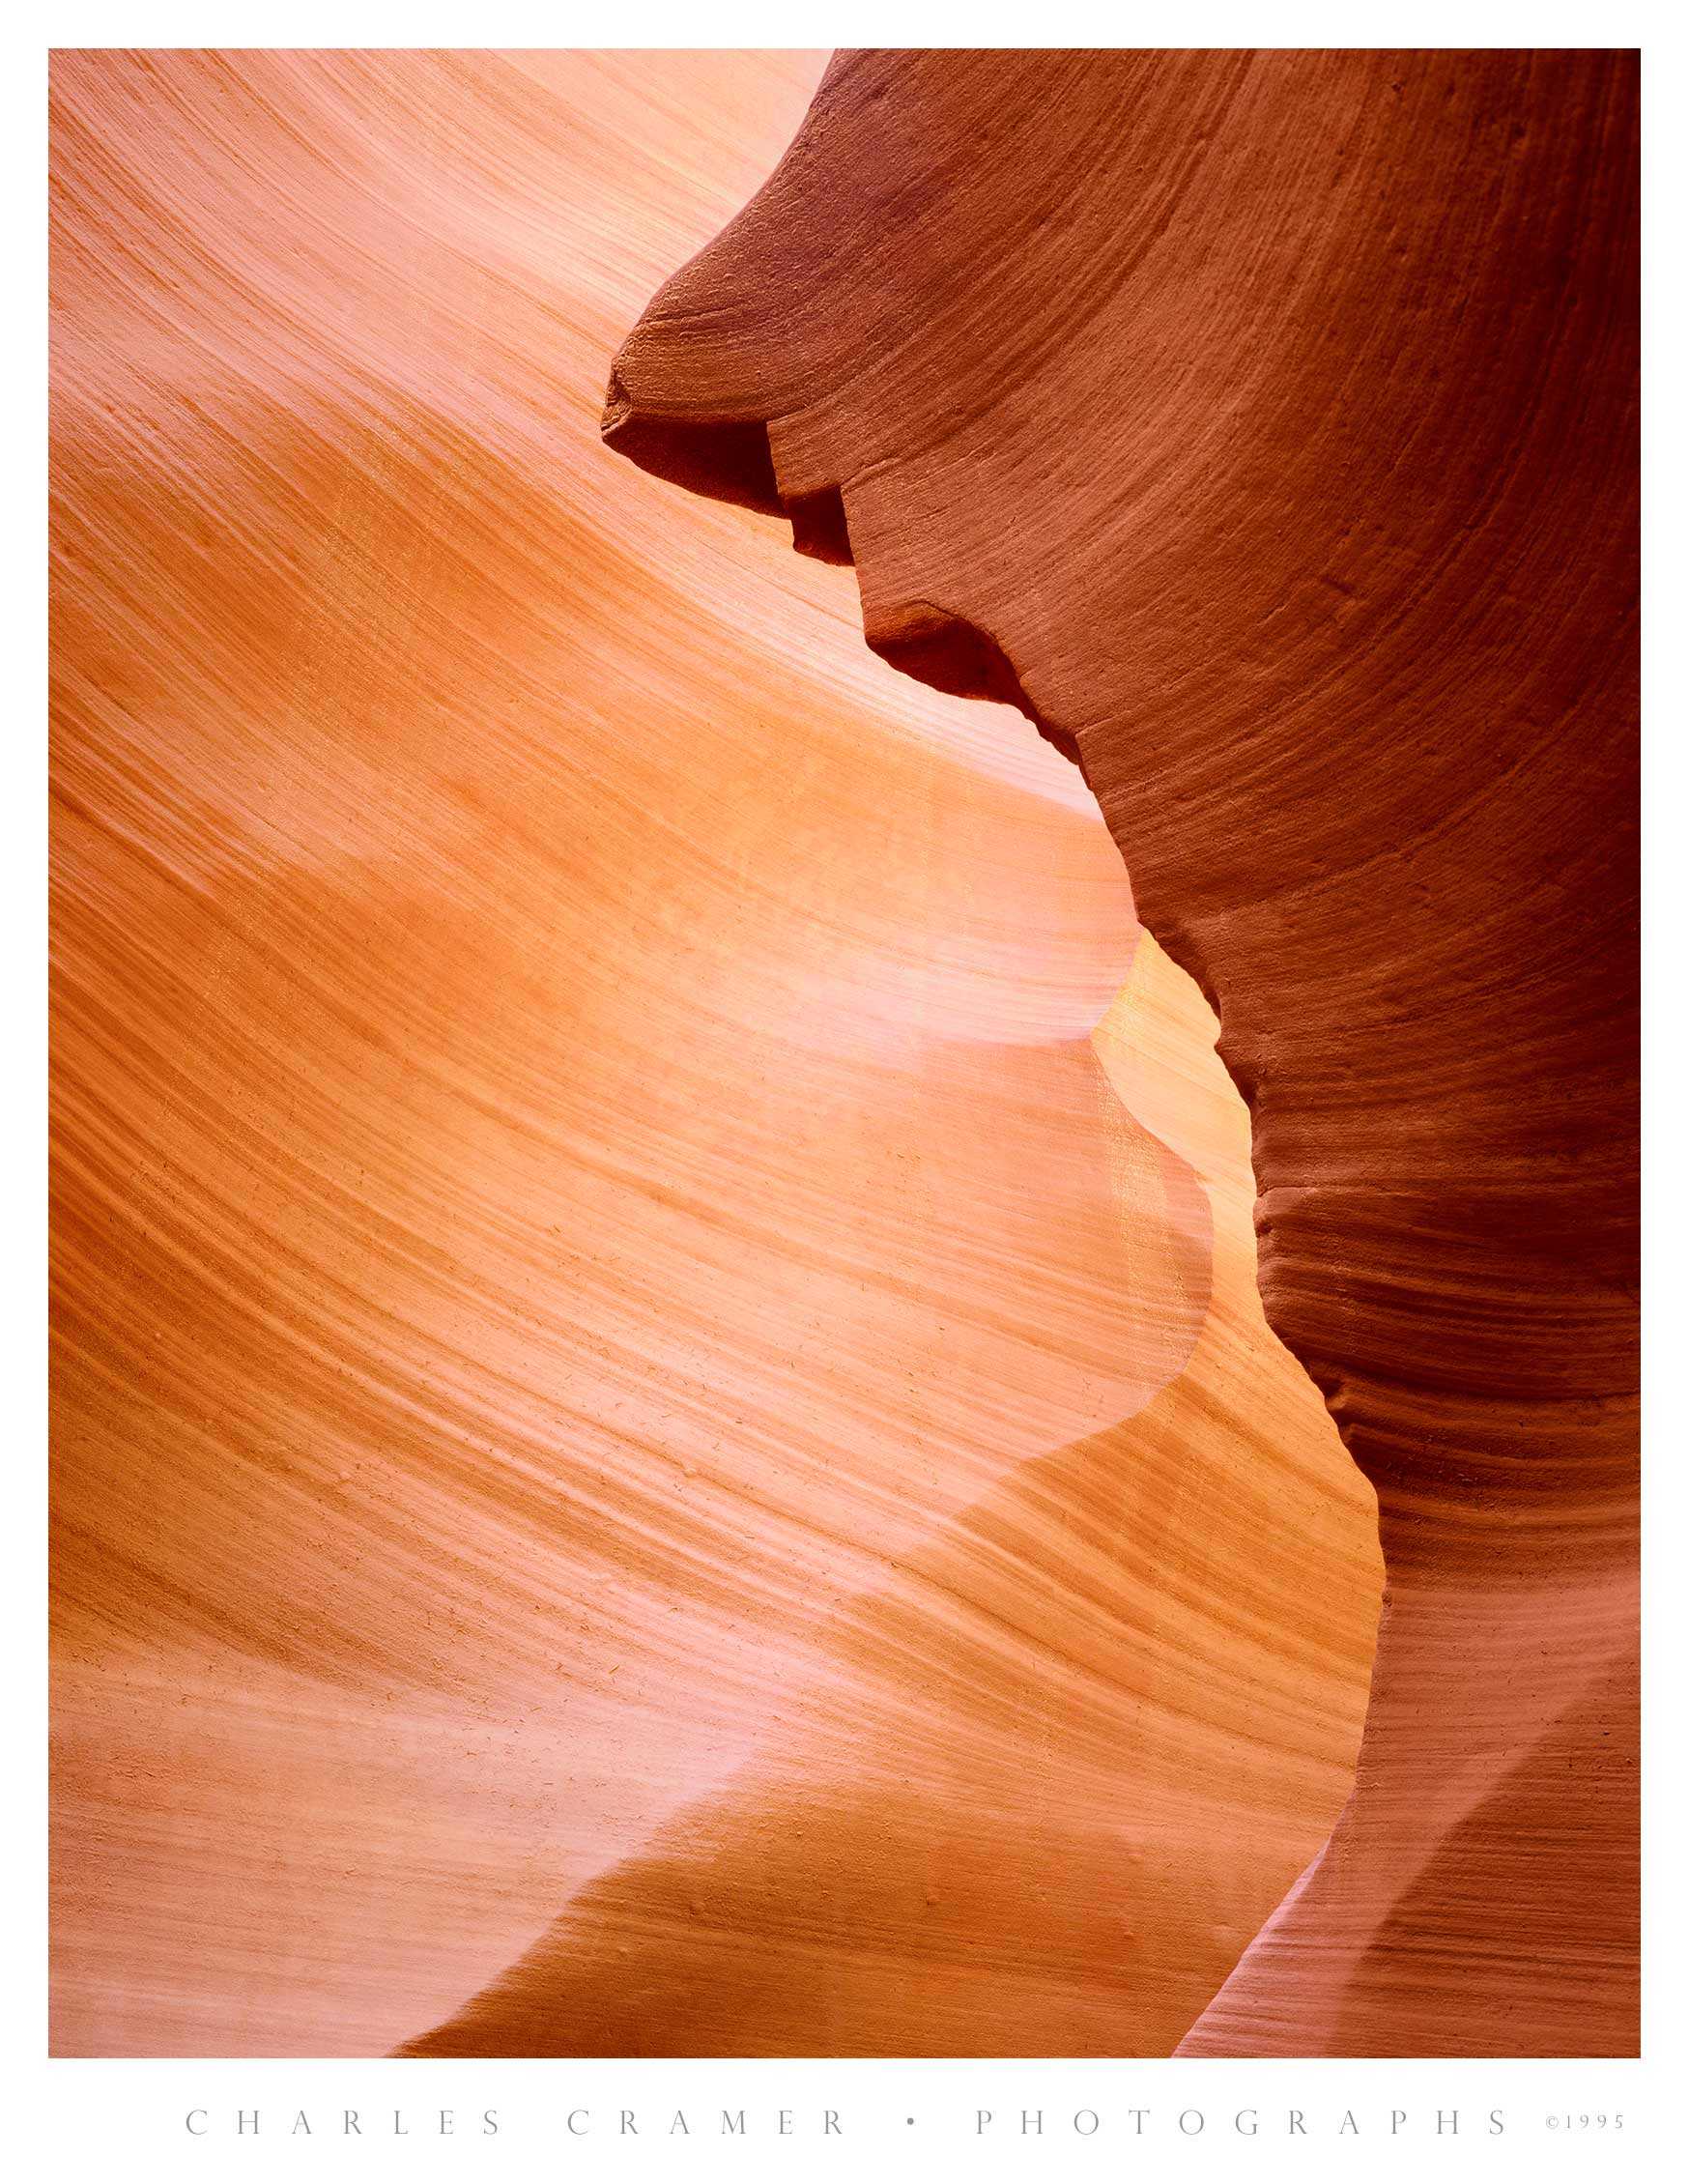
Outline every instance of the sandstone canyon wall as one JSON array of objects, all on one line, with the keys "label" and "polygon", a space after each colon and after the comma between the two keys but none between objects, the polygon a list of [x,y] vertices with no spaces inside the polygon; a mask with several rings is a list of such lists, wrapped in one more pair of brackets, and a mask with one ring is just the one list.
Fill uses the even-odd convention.
[{"label": "sandstone canyon wall", "polygon": [[[923,690],[863,650],[849,574],[792,557],[787,521],[677,494],[602,446],[598,419],[611,358],[653,288],[725,223],[780,158],[822,72],[818,55],[81,53],[54,61],[54,2047],[59,2054],[686,2053],[1166,2053],[1190,2027],[1330,1830],[1352,1788],[1381,1584],[1373,1496],[1258,1299],[1247,1124],[1199,992],[1137,925],[1129,877],[1089,791],[1015,711]],[[911,61],[864,84],[902,151],[822,162],[853,241],[776,190],[773,257],[723,253],[730,445],[767,448],[749,381],[828,324],[838,398],[936,448],[963,423],[966,343],[900,383],[895,359],[945,308],[943,230],[911,218],[924,257],[895,277],[883,226],[943,135],[905,101],[935,77]],[[1357,1175],[1371,1143],[1351,1092],[1392,997],[1352,956],[1302,954],[1296,842],[1245,751],[1214,744],[1218,793],[1134,791],[1126,746],[1055,690],[1114,819],[1141,796],[1151,909],[1192,961],[1169,891],[1254,887],[1233,920],[1275,967],[1257,1003],[1289,1081],[1310,1008]],[[957,584],[1008,508],[1028,612],[1095,617],[1093,519],[1095,390],[1037,450],[1025,495],[980,496],[976,444],[1029,460],[988,417],[930,510],[849,484],[850,543],[955,540]],[[1157,427],[1161,581],[1105,638],[1143,654],[1143,718],[1164,724],[1181,596],[1234,677],[1236,595],[1166,548],[1219,520]],[[1288,598],[1256,695],[1299,675],[1319,734],[1270,762],[1317,771],[1328,739],[1375,733],[1367,693],[1318,678],[1357,605],[1310,580]],[[1427,900],[1387,934],[1403,980],[1388,1038],[1426,1088],[1425,959],[1463,1009],[1462,899]],[[1589,1631],[1615,1564],[1572,1502],[1587,1451],[1539,1498],[1586,1580],[1553,1590],[1557,1636]],[[686,416],[697,375],[679,320],[628,359],[629,387]],[[1555,884],[1598,951],[1603,848],[1593,795]],[[1591,1329],[1564,1306],[1562,1410],[1596,1446]],[[1464,1106],[1402,1148],[1392,1191],[1464,1160]],[[1353,1288],[1357,1260],[1307,1244],[1320,1197],[1274,1243]],[[1594,988],[1549,916],[1542,931],[1569,1011]],[[1520,1496],[1471,1504],[1498,1544],[1531,1537]],[[1359,1257],[1392,1297],[1399,1222]],[[1514,1010],[1510,928],[1495,932],[1496,1012]],[[1003,101],[958,62],[931,98]],[[843,550],[825,492],[803,518],[809,544]],[[1057,647],[1090,704],[1113,688]],[[1243,1004],[1218,977],[1235,1068]],[[1560,585],[1577,542],[1542,537]],[[1535,1294],[1560,1296],[1548,1236]]]},{"label": "sandstone canyon wall", "polygon": [[610,443],[660,475],[788,519],[799,551],[855,564],[867,645],[938,689],[1010,699],[1082,768],[1128,863],[1144,925],[1215,1003],[1225,1063],[1251,1108],[1263,1300],[1377,1492],[1388,1587],[1356,1790],[1333,1834],[1184,2042],[1187,2054],[1631,2054],[1637,2045],[1635,563],[1637,69],[1632,53],[852,53],[837,57],[778,172],[720,239],[664,287],[616,360],[604,423]]}]

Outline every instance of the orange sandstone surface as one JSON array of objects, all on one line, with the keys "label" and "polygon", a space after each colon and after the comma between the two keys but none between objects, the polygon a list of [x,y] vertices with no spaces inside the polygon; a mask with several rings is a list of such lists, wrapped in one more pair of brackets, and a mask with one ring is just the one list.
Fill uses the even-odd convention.
[{"label": "orange sandstone surface", "polygon": [[[788,524],[644,479],[599,440],[609,361],[649,293],[753,192],[800,124],[823,62],[802,54],[75,53],[53,63],[54,1230],[54,2047],[59,2054],[1167,2053],[1190,2027],[1327,1836],[1352,1788],[1382,1583],[1373,1495],[1258,1299],[1247,1126],[1199,991],[1137,924],[1127,869],[1081,777],[1013,710],[923,690],[864,650],[851,577],[791,555]],[[793,252],[835,245],[776,193],[769,260],[732,368],[778,358]],[[839,273],[803,302],[866,372],[892,369],[892,345],[853,315],[874,286]],[[1080,539],[1048,474],[997,548],[1056,566],[1046,525]],[[850,489],[848,517],[906,542],[926,520]],[[1310,585],[1284,625],[1318,646],[1346,605]],[[626,366],[639,399],[681,358],[666,333]],[[1188,434],[1159,490],[1199,521]],[[1167,834],[1207,825],[1189,784],[1168,788]],[[1365,982],[1334,976],[1330,1010],[1368,1021]],[[938,297],[880,281],[919,334]],[[853,154],[821,165],[846,196],[869,171]],[[1292,930],[1250,914],[1301,977]]]},{"label": "orange sandstone surface", "polygon": [[1250,1106],[1263,1299],[1377,1492],[1388,1586],[1357,1789],[1332,1836],[1183,2043],[1187,2054],[1620,2054],[1637,2047],[1636,1566],[1636,474],[1637,58],[1633,52],[844,53],[772,180],[718,240],[660,292],[615,364],[607,438],[650,471],[789,519],[799,548],[855,563],[868,646],[938,688],[1013,699],[1082,770],[1127,860],[1144,925],[1215,1002],[1224,1061]]}]

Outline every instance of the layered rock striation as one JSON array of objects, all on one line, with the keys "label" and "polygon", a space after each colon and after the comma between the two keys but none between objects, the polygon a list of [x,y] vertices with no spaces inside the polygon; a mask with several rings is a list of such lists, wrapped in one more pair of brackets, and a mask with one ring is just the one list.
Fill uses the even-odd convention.
[{"label": "layered rock striation", "polygon": [[[1246,1126],[1199,994],[1138,930],[1126,870],[1079,777],[1012,713],[922,690],[864,652],[847,575],[792,559],[787,528],[643,479],[599,440],[607,362],[655,284],[742,205],[796,129],[822,67],[816,55],[82,52],[54,59],[54,2050],[65,2055],[370,2055],[399,2046],[516,2053],[1131,2053],[1170,2049],[1328,1833],[1351,1788],[1381,1585],[1372,1499],[1304,1376],[1266,1331],[1255,1285]],[[840,550],[824,493],[805,534]]]},{"label": "layered rock striation", "polygon": [[868,646],[937,689],[1013,701],[1080,767],[1129,865],[1142,921],[1218,1011],[1221,1053],[1251,1112],[1262,1300],[1376,1492],[1388,1581],[1358,1781],[1335,1830],[1184,2040],[1188,2054],[1631,2054],[1637,2045],[1636,1566],[1636,56],[1602,52],[996,53],[842,53],[775,175],[714,244],[665,286],[615,360],[603,429],[636,463],[691,488],[789,518],[799,552],[855,563]]}]

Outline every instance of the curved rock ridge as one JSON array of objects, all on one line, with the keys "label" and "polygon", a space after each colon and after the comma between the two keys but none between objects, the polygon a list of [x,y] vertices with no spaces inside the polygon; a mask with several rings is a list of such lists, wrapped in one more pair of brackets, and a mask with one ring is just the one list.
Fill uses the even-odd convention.
[{"label": "curved rock ridge", "polygon": [[716,242],[664,286],[615,360],[603,430],[610,444],[670,479],[792,518],[794,544],[855,561],[868,645],[936,688],[1014,699],[1081,766],[1130,868],[1140,916],[1218,1011],[1221,1053],[1252,1114],[1262,1295],[1270,1322],[1308,1370],[1378,1499],[1388,1592],[1356,1790],[1333,1834],[1183,2044],[1188,2054],[1632,2054],[1637,2044],[1636,684],[1637,60],[1630,52],[841,53],[774,176]]},{"label": "curved rock ridge", "polygon": [[[819,55],[95,52],[54,59],[54,2051],[69,2055],[371,2055],[407,2043],[540,2052],[1165,2052],[1328,1833],[1351,1787],[1382,1583],[1372,1496],[1258,1306],[1245,1115],[1215,1056],[1213,1017],[1136,923],[1126,870],[1083,784],[1012,711],[933,695],[865,654],[846,578],[790,556],[785,527],[673,492],[605,451],[598,419],[608,360],[658,279],[730,218],[789,142],[823,66]],[[824,493],[802,511],[819,559],[840,547]]]},{"label": "curved rock ridge", "polygon": [[1344,1458],[1306,1379],[1265,1328],[1255,1282],[1246,1117],[1213,1054],[1214,1021],[1190,984],[1147,937],[1092,1042],[1115,1099],[1188,1169],[1213,1218],[1212,1281],[1197,1348],[1175,1380],[1132,1420],[1026,1465],[842,1608],[821,1635],[816,1672],[782,1705],[760,1750],[724,1792],[678,1814],[630,1859],[592,1879],[534,1947],[451,2019],[400,2051],[412,2055],[1166,2055],[1203,2008],[1349,1791],[1378,1596],[1372,1498]]}]

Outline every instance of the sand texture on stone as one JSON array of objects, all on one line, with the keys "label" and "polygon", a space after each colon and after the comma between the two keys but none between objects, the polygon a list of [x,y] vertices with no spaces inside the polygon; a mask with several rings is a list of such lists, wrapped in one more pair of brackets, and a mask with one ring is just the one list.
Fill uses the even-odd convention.
[{"label": "sand texture on stone", "polygon": [[[604,446],[599,417],[614,355],[659,282],[716,235],[781,159],[823,71],[818,54],[61,53],[54,62],[54,2049],[64,2055],[503,2053],[1167,2053],[1197,2019],[1329,1832],[1352,1787],[1382,1585],[1374,1500],[1304,1373],[1267,1330],[1255,1283],[1247,1122],[1198,991],[1138,925],[1127,867],[1079,774],[1013,709],[923,689],[864,649],[851,573],[793,555],[787,518],[679,493]],[[979,303],[931,286],[944,233],[908,219],[916,258],[845,272],[895,216],[904,169],[840,144],[818,169],[854,244],[779,188],[764,240],[704,261],[732,292],[719,382],[744,409],[780,359],[861,430],[903,350],[902,429],[945,456],[926,513],[891,465],[885,536],[949,538],[932,594],[975,565],[944,493],[977,502],[976,389],[926,330]],[[1205,672],[1229,673],[1225,614],[1161,547],[1144,618],[1098,626],[1058,465],[1096,466],[1071,431],[1012,508],[1028,569],[1120,647],[1168,642],[1170,583],[1211,625]],[[628,364],[642,398],[717,400],[677,312]],[[1283,939],[1281,963],[1345,1026],[1360,1001]],[[1286,625],[1321,645],[1343,603],[1310,587]],[[1250,849],[1293,872],[1271,812],[1244,801]],[[1164,834],[1203,825],[1190,785],[1168,784]],[[1035,403],[1046,360],[996,377],[997,396]],[[1167,488],[1200,518],[1188,431]],[[1003,418],[980,418],[994,462],[1018,459]],[[925,72],[886,76],[886,124]],[[1191,872],[1218,888],[1224,827]],[[805,535],[838,553],[823,495]]]}]

